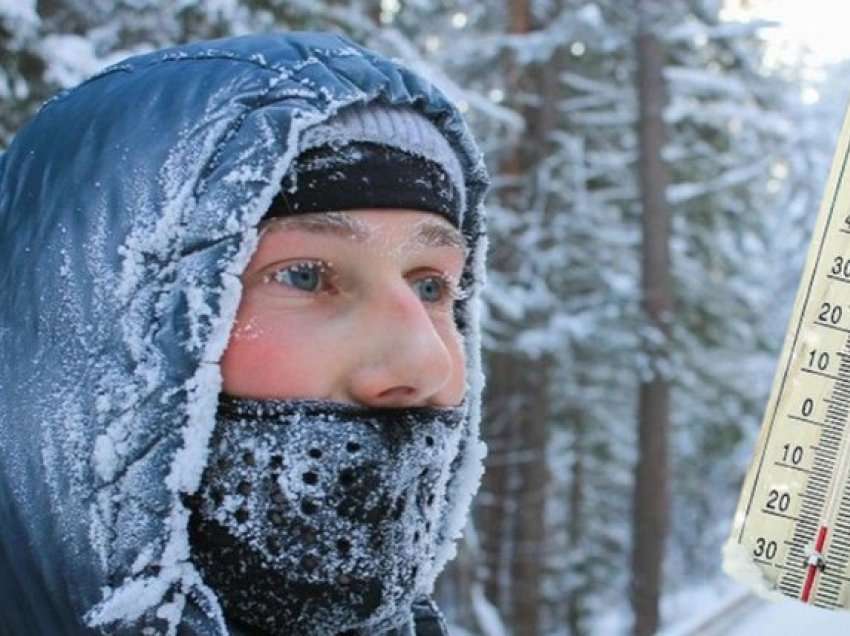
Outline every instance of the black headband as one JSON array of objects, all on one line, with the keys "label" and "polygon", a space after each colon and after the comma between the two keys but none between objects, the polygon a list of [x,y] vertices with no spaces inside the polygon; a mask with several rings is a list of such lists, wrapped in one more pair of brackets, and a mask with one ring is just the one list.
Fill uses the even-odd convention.
[{"label": "black headband", "polygon": [[287,216],[298,214],[368,208],[401,208],[433,212],[443,216],[456,227],[459,227],[461,197],[449,176],[438,163],[391,146],[369,142],[352,142],[343,146],[325,145],[305,151],[296,158],[291,169],[283,178],[281,190],[272,203],[264,218]]}]

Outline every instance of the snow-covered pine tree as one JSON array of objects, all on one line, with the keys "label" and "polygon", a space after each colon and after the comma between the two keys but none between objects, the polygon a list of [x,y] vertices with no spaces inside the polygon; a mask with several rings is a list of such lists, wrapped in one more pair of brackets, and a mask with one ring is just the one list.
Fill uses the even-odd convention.
[{"label": "snow-covered pine tree", "polygon": [[[479,124],[497,182],[490,203],[494,245],[491,263],[489,340],[491,389],[507,367],[512,373],[524,356],[554,355],[550,412],[553,488],[547,513],[544,631],[566,627],[570,633],[589,633],[591,619],[627,598],[631,478],[627,469],[634,460],[636,388],[645,368],[645,347],[659,340],[640,314],[639,285],[636,117],[633,11],[621,2],[546,3],[546,16],[526,38],[506,34],[507,14],[493,11],[468,22],[464,36],[441,46],[438,62],[459,84],[480,87],[479,93],[508,97],[507,103],[529,126],[544,111],[539,91],[512,89],[505,60],[520,60],[530,78],[535,64],[556,66],[563,61],[558,114],[545,149],[520,178],[502,169],[500,160],[515,142],[507,119]],[[759,319],[770,313],[770,293],[763,290],[782,264],[769,259],[766,251],[783,201],[774,186],[776,167],[797,143],[784,94],[795,89],[763,65],[755,28],[721,24],[716,1],[677,6],[664,19],[662,31],[670,86],[670,141],[665,156],[674,168],[669,198],[673,209],[673,264],[676,310],[668,371],[674,382],[674,514],[668,554],[681,556],[669,564],[667,582],[685,583],[685,552],[707,573],[726,522],[721,502],[734,500],[738,482],[728,462],[744,431],[760,419],[765,387],[764,337]],[[506,529],[521,509],[508,489],[519,470],[506,470],[518,456],[514,439],[493,434],[491,472],[479,505],[497,509],[479,524],[489,568],[489,598],[503,609],[512,628],[510,566],[516,535]],[[492,393],[490,427],[521,420],[505,415],[523,402],[506,382]],[[716,531],[695,535],[692,523],[718,519]],[[525,206],[509,202],[510,187],[523,191]],[[723,85],[743,88],[736,96],[722,90]],[[513,348],[502,366],[496,354]],[[472,107],[472,122],[487,109]],[[735,180],[738,169],[747,171],[748,179]],[[738,381],[729,387],[731,363]],[[710,92],[701,80],[714,80]]]},{"label": "snow-covered pine tree", "polygon": [[667,574],[675,581],[686,582],[688,577],[718,575],[717,549],[726,535],[741,479],[737,467],[739,445],[759,426],[781,340],[770,340],[772,316],[778,310],[774,277],[789,265],[777,259],[771,250],[788,209],[787,192],[776,187],[777,178],[788,174],[789,157],[804,150],[790,108],[797,88],[763,65],[764,47],[756,32],[763,25],[720,22],[720,3],[712,0],[690,1],[690,11],[667,34],[669,55],[667,72],[672,98],[667,116],[672,132],[667,154],[675,179],[668,196],[675,209],[673,270],[677,293],[677,318],[673,332],[675,358],[673,502],[671,557]]},{"label": "snow-covered pine tree", "polygon": [[[799,151],[800,136],[795,133],[786,96],[796,88],[764,65],[756,25],[729,25],[719,21],[720,3],[701,0],[668,7],[656,26],[665,50],[669,105],[666,115],[669,142],[664,153],[674,180],[667,197],[672,209],[672,271],[675,295],[668,371],[673,384],[672,515],[665,583],[669,590],[716,571],[716,554],[731,512],[739,484],[735,464],[741,453],[735,453],[746,430],[757,427],[772,372],[770,356],[775,354],[765,340],[776,288],[769,283],[784,266],[768,252],[784,203],[772,175],[791,152]],[[633,17],[621,4],[596,2],[609,36],[589,43],[584,58],[589,64],[565,77],[572,94],[567,101],[567,131],[583,139],[590,173],[598,176],[588,183],[590,199],[613,207],[622,236],[633,237],[639,213],[634,186],[637,168],[633,132],[636,119],[634,96],[635,68],[629,57]],[[639,337],[638,343],[625,339],[619,352],[627,361],[623,370],[640,378],[645,371],[644,350],[664,342],[636,311],[635,295],[626,293],[612,333],[624,332]],[[634,242],[619,252],[634,267]],[[626,286],[636,288],[636,266]],[[593,526],[594,510],[590,509],[585,518]],[[616,430],[626,444],[631,438]],[[607,598],[603,591],[589,599]],[[614,587],[624,599],[623,587]]]}]

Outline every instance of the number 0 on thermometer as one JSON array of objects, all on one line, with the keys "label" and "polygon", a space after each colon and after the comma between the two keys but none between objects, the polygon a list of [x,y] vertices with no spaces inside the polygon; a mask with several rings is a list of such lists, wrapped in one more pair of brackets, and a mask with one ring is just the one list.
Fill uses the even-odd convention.
[{"label": "number 0 on thermometer", "polygon": [[850,158],[850,110],[845,119],[807,258],[754,456],[744,482],[730,537],[724,549],[724,570],[768,597],[788,596],[824,608],[850,608]]}]

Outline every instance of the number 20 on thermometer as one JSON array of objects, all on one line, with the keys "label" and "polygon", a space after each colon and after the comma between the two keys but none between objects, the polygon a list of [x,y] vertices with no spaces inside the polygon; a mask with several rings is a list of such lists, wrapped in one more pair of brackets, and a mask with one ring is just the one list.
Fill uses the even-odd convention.
[{"label": "number 20 on thermometer", "polygon": [[850,608],[850,160],[850,110],[844,122],[814,232],[753,459],[744,482],[730,537],[724,549],[724,570],[766,597],[790,597],[824,608]]}]

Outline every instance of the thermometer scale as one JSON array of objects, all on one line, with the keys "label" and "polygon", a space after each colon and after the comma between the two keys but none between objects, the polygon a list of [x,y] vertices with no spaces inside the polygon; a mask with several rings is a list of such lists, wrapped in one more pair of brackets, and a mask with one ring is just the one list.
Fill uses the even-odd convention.
[{"label": "thermometer scale", "polygon": [[750,573],[744,582],[767,593],[776,592],[822,608],[850,608],[850,160],[850,110],[844,122],[816,224],[753,459],[745,479],[726,550],[724,568],[736,578],[743,569]]}]

